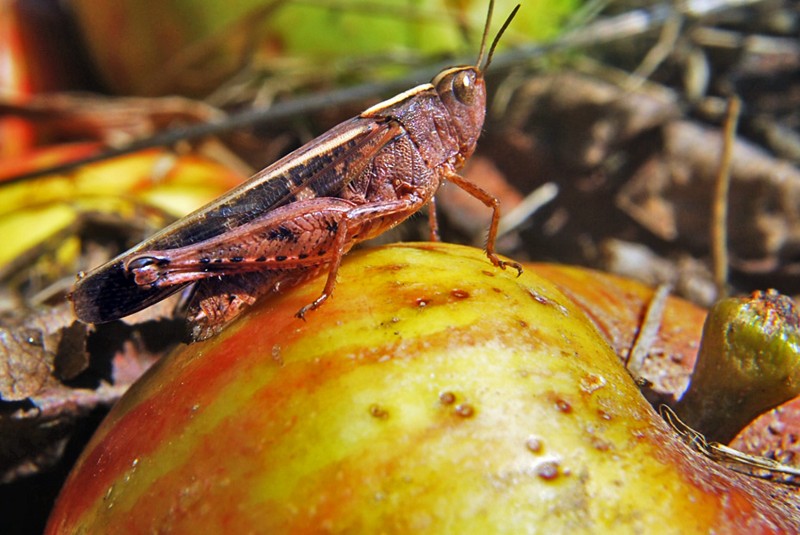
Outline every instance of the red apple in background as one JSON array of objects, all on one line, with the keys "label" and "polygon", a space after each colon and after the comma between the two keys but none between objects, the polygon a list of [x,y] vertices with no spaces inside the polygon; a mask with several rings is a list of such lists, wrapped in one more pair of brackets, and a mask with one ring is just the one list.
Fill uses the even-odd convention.
[{"label": "red apple in background", "polygon": [[689,449],[649,406],[607,342],[581,310],[551,283],[528,270],[521,276],[494,268],[479,250],[443,244],[405,244],[352,254],[344,261],[334,296],[302,322],[293,313],[320,294],[322,278],[267,301],[214,339],[182,348],[158,364],[115,406],[78,461],[50,518],[47,533],[109,533],[444,532],[784,533],[798,530],[793,506],[771,498],[769,484],[728,471]]}]

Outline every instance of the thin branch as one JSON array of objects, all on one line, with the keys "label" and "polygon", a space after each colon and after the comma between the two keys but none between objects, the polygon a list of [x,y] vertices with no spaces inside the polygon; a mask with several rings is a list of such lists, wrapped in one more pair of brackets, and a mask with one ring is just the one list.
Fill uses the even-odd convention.
[{"label": "thin branch", "polygon": [[498,225],[497,239],[498,239],[517,228],[534,214],[557,197],[558,193],[558,186],[552,182],[547,182],[534,190],[529,194],[516,206],[506,214],[502,216]]},{"label": "thin branch", "polygon": [[729,262],[727,243],[728,204],[731,175],[732,154],[735,142],[736,132],[741,106],[741,100],[735,96],[729,99],[723,134],[723,147],[720,159],[720,164],[716,178],[712,209],[711,234],[711,245],[713,274],[717,292],[717,299],[727,298],[727,285]]}]

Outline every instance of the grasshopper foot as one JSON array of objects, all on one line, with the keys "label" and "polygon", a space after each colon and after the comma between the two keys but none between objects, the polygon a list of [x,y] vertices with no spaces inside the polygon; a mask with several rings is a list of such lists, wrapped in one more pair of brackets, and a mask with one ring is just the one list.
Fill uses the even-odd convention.
[{"label": "grasshopper foot", "polygon": [[515,269],[518,277],[522,274],[523,268],[521,264],[517,262],[500,260],[495,254],[491,253],[488,256],[493,265],[500,268],[504,270],[508,267]]},{"label": "grasshopper foot", "polygon": [[306,321],[305,317],[306,313],[310,311],[315,310],[321,306],[324,301],[328,299],[328,294],[323,293],[321,296],[311,303],[302,307],[294,316],[304,321]]}]

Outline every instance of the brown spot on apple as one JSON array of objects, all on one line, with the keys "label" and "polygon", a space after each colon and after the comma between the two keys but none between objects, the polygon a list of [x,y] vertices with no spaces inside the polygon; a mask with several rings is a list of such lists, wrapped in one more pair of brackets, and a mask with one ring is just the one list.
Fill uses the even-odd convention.
[{"label": "brown spot on apple", "polygon": [[372,404],[369,408],[369,412],[372,417],[383,420],[388,419],[389,415],[388,410],[384,408],[377,404]]},{"label": "brown spot on apple", "polygon": [[543,448],[543,444],[541,439],[534,436],[530,436],[525,443],[527,450],[533,453],[540,453]]},{"label": "brown spot on apple", "polygon": [[456,406],[454,410],[455,414],[463,418],[469,418],[475,415],[475,409],[471,404],[463,403]]},{"label": "brown spot on apple", "polygon": [[600,408],[597,412],[598,416],[603,420],[607,421],[611,421],[613,417],[612,416],[612,415],[601,409]]},{"label": "brown spot on apple", "polygon": [[572,413],[572,405],[567,401],[560,398],[555,400],[555,403],[558,410],[566,414]]},{"label": "brown spot on apple", "polygon": [[580,387],[582,391],[586,393],[591,395],[596,391],[604,387],[607,382],[605,378],[601,376],[594,374],[590,374],[581,378],[580,383]]},{"label": "brown spot on apple", "polygon": [[560,472],[559,465],[556,461],[552,460],[540,463],[536,468],[536,472],[539,478],[549,481],[557,478]]},{"label": "brown spot on apple", "polygon": [[449,391],[445,391],[440,394],[439,398],[440,402],[444,405],[451,405],[456,401],[456,397],[454,393]]}]

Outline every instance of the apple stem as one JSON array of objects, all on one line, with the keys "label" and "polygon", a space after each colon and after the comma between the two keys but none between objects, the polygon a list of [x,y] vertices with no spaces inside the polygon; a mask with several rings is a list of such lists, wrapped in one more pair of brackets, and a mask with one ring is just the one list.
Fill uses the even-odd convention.
[{"label": "apple stem", "polygon": [[773,290],[756,292],[749,297],[730,298],[719,301],[712,307],[705,321],[701,343],[689,386],[674,409],[684,422],[706,436],[708,440],[727,444],[758,415],[797,396],[800,392],[800,324],[797,308],[793,300]]}]

